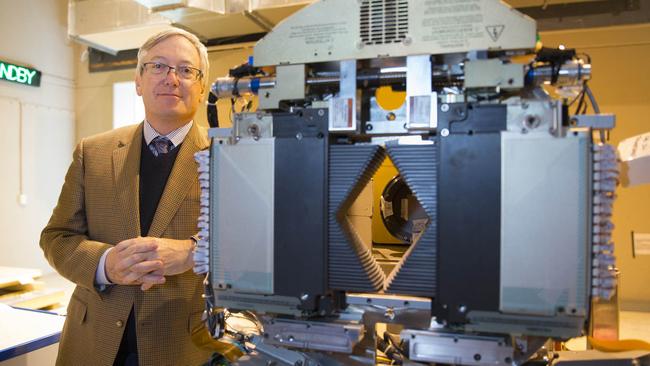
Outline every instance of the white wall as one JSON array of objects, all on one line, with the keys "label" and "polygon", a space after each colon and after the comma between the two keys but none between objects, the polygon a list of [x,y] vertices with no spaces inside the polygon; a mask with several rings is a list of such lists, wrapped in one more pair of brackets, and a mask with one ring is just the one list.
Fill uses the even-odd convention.
[{"label": "white wall", "polygon": [[[0,266],[15,266],[39,268],[45,273],[53,271],[44,259],[38,244],[40,232],[48,220],[58,197],[65,173],[70,162],[75,138],[74,97],[74,56],[72,44],[67,40],[67,0],[24,0],[20,1],[0,0],[0,35],[0,59],[26,65],[42,71],[41,86],[36,88],[0,80],[0,170],[3,176],[0,182]],[[25,194],[26,204],[21,206],[17,200],[20,193]]]}]

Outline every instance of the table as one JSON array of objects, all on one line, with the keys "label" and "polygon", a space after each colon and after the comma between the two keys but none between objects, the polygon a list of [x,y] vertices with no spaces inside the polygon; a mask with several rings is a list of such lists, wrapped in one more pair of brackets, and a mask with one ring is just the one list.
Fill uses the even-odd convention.
[{"label": "table", "polygon": [[43,311],[15,308],[0,303],[0,362],[46,347],[58,343],[65,319],[65,317],[54,313]]}]

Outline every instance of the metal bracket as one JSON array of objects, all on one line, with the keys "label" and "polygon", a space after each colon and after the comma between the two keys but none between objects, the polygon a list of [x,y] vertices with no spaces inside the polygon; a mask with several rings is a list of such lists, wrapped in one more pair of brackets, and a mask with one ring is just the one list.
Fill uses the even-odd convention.
[{"label": "metal bracket", "polygon": [[276,359],[289,365],[310,365],[312,364],[307,357],[303,354],[299,352],[293,351],[286,349],[277,347],[270,345],[264,343],[264,338],[257,336],[252,336],[251,342],[256,346],[255,349],[260,353],[270,357]]},{"label": "metal bracket", "polygon": [[406,104],[407,102],[406,115],[406,128],[409,130],[433,129],[437,127],[437,94],[432,91],[432,82],[431,61],[429,55],[420,55],[416,56],[407,56],[407,79],[406,83],[407,89]]},{"label": "metal bracket", "polygon": [[594,129],[613,129],[616,124],[616,120],[615,115],[611,114],[596,114],[592,115],[573,115],[570,119],[570,123],[572,127],[588,127]]},{"label": "metal bracket", "polygon": [[339,96],[329,100],[329,131],[341,131],[352,132],[357,131],[356,104],[356,60],[346,60],[340,62],[340,87]]},{"label": "metal bracket", "polygon": [[495,336],[470,335],[461,333],[455,333],[433,330],[426,331],[410,330],[403,330],[400,335],[401,339],[408,342],[410,360],[419,361],[461,365],[512,366],[513,362],[513,348],[509,343],[509,339],[505,337]]},{"label": "metal bracket", "polygon": [[300,100],[305,98],[305,64],[296,64],[294,65],[278,65],[276,68],[276,78],[275,85],[271,88],[264,89],[259,96],[259,110],[278,109],[280,101],[287,100]]},{"label": "metal bracket", "polygon": [[326,323],[305,321],[264,318],[265,343],[272,345],[322,351],[336,352],[350,354],[353,348],[362,338],[364,331],[364,325],[348,323]]}]

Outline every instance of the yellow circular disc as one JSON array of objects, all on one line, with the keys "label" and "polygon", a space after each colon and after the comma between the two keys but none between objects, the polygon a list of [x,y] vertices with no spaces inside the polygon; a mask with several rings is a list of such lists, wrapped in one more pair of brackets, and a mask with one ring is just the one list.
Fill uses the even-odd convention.
[{"label": "yellow circular disc", "polygon": [[404,104],[406,95],[406,91],[393,91],[390,86],[383,86],[376,89],[375,95],[377,103],[382,109],[387,110],[394,110],[400,108]]}]

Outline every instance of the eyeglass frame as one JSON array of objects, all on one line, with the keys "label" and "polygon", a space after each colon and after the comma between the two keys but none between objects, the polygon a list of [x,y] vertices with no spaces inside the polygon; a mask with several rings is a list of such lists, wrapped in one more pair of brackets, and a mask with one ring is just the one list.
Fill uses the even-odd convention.
[{"label": "eyeglass frame", "polygon": [[[171,66],[161,62],[156,62],[152,61],[150,62],[146,62],[142,64],[142,70],[145,71],[147,70],[147,65],[160,65],[167,68],[166,73],[162,71],[158,74],[152,72],[152,75],[165,75],[165,78],[173,70],[176,75],[179,79],[191,81],[195,82],[202,79],[204,75],[203,76],[203,71],[198,68],[192,66],[184,65]],[[188,68],[197,72],[196,76],[192,79],[193,78],[185,78],[180,75],[177,70],[179,67]],[[150,73],[152,69],[148,69]]]}]

